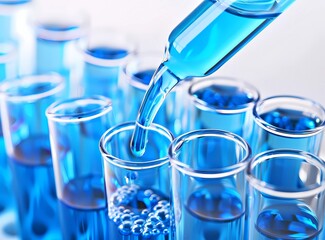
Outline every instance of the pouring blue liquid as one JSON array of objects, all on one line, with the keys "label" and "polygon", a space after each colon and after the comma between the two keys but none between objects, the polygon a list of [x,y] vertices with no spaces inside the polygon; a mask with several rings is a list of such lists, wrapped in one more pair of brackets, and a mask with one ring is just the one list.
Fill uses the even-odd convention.
[{"label": "pouring blue liquid", "polygon": [[185,78],[208,76],[217,70],[252,39],[258,34],[284,11],[284,10],[296,0],[205,0],[171,32],[165,52],[165,56],[162,62],[153,75],[150,85],[141,104],[137,118],[137,124],[132,137],[130,145],[133,154],[140,157],[145,151],[145,147],[147,143],[147,132],[146,128],[150,125],[163,102],[166,96],[172,89],[176,85]]}]

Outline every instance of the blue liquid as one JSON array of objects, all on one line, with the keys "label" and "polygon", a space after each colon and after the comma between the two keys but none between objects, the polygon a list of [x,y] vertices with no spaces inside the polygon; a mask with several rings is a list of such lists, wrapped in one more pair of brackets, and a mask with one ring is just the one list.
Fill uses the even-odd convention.
[{"label": "blue liquid", "polygon": [[[5,148],[3,135],[2,134],[2,129],[0,126],[0,194],[1,192],[0,199],[0,215],[2,214],[1,213],[9,208],[13,206],[12,200],[13,202],[11,187],[11,175],[9,171],[9,168],[7,163],[8,159]],[[1,125],[1,121],[0,119],[0,123]]]},{"label": "blue liquid", "polygon": [[[315,134],[306,134],[309,132],[313,132],[313,130],[319,127],[323,124],[322,120],[315,116],[307,115],[302,111],[278,108],[260,115],[260,118],[264,120],[267,123],[262,123],[263,128],[256,123],[254,125],[254,135],[251,146],[254,154],[271,149],[286,148],[298,149],[316,154],[318,154],[320,149],[322,138],[322,134],[315,131]],[[269,131],[271,126],[276,132]],[[299,136],[301,137],[295,137],[295,135]]]},{"label": "blue liquid", "polygon": [[119,188],[116,192],[111,195],[109,202],[110,235],[112,240],[138,240],[142,239],[159,240],[166,240],[170,239],[170,208],[168,199],[157,191],[150,189],[140,189],[136,184]]},{"label": "blue liquid", "polygon": [[87,53],[94,57],[104,59],[118,59],[126,57],[128,55],[128,51],[126,49],[122,49],[107,47],[97,47],[95,48],[87,49],[86,53]]},{"label": "blue liquid", "polygon": [[133,137],[131,143],[131,148],[133,153],[138,156],[144,153],[146,142],[146,131],[145,127],[151,124],[157,112],[169,91],[181,80],[190,77],[200,77],[209,75],[218,69],[239,50],[243,47],[262,30],[269,24],[289,5],[295,0],[288,1],[284,6],[280,6],[277,12],[272,10],[278,7],[276,1],[268,1],[264,4],[251,4],[243,7],[249,7],[248,11],[236,11],[242,7],[236,1],[231,8],[224,5],[218,1],[204,1],[180,24],[173,30],[169,37],[169,42],[166,52],[167,60],[161,64],[153,78],[153,83],[147,91],[139,110],[139,114],[137,119],[138,125],[134,131]]},{"label": "blue liquid", "polygon": [[[126,49],[116,48],[105,46],[106,47],[101,46],[92,48],[86,50],[86,53],[93,57],[98,61],[102,61],[102,64],[97,62],[87,61],[85,63],[83,73],[84,96],[100,95],[105,96],[111,99],[114,105],[113,109],[117,122],[121,122],[124,117],[122,109],[122,104],[125,99],[122,90],[119,85],[119,81],[121,69],[123,67],[124,59],[131,53]],[[105,65],[105,61],[111,62]]]},{"label": "blue liquid", "polygon": [[76,41],[78,41],[81,36],[80,30],[80,26],[72,25],[63,25],[47,24],[45,25],[38,26],[38,29],[42,31],[47,31],[56,36],[58,36],[75,32],[72,37],[67,39],[63,38],[54,39],[48,36],[38,35],[36,41],[36,52],[35,69],[35,73],[40,74],[46,74],[50,72],[55,72],[61,75],[65,78],[65,97],[74,96],[78,93],[75,92],[78,86],[72,86],[73,81],[72,80],[74,76],[74,72],[81,62],[76,51]]},{"label": "blue liquid", "polygon": [[208,88],[201,89],[193,93],[195,97],[201,100],[208,105],[211,105],[211,107],[219,109],[228,109],[230,110],[235,109],[239,109],[243,108],[247,104],[253,102],[255,99],[250,95],[245,92],[241,91],[238,87],[213,85]]},{"label": "blue liquid", "polygon": [[266,122],[278,128],[296,132],[314,129],[321,125],[322,123],[321,119],[317,118],[318,117],[314,118],[310,116],[306,116],[302,111],[291,110],[278,108],[269,112],[260,115],[261,118]]},{"label": "blue liquid", "polygon": [[25,140],[21,141],[21,143],[15,147],[14,153],[15,157],[10,159],[14,189],[14,193],[17,201],[20,229],[22,239],[38,239],[47,240],[60,239],[60,232],[57,214],[57,201],[51,157],[50,147],[49,143],[48,136],[35,136]]},{"label": "blue liquid", "polygon": [[321,228],[318,224],[317,218],[313,212],[308,208],[300,205],[290,204],[286,204],[282,205],[276,205],[262,211],[259,215],[256,222],[256,228],[259,233],[255,238],[263,240],[272,239],[284,239],[282,240],[297,239],[301,240],[310,239],[318,239],[317,236]]},{"label": "blue liquid", "polygon": [[217,240],[230,239],[234,240],[238,239],[242,239],[244,226],[244,214],[245,210],[239,194],[236,190],[229,188],[221,188],[217,186],[202,188],[191,194],[188,199],[185,207],[187,212],[182,216],[181,222],[177,223],[182,229],[176,229],[178,239],[209,240]]},{"label": "blue liquid", "polygon": [[150,82],[153,75],[154,75],[155,71],[155,69],[149,69],[141,71],[135,73],[134,76],[138,81],[146,85],[149,85]]},{"label": "blue liquid", "polygon": [[83,178],[75,179],[71,180],[64,188],[62,197],[59,203],[60,220],[61,224],[62,234],[64,239],[76,239],[80,240],[95,239],[108,239],[108,225],[107,208],[105,194],[103,190],[103,177],[90,175]]}]

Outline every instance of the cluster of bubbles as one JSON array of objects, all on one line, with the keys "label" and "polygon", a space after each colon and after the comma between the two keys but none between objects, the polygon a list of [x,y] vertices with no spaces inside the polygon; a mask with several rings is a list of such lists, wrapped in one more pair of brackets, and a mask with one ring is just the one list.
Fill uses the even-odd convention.
[{"label": "cluster of bubbles", "polygon": [[109,218],[115,223],[121,235],[127,235],[142,236],[142,238],[147,239],[160,235],[164,236],[168,236],[170,232],[170,205],[168,200],[159,193],[151,189],[142,189],[136,185],[132,185],[128,186],[124,186],[120,188],[111,196],[109,204]]},{"label": "cluster of bubbles", "polygon": [[268,123],[279,128],[288,130],[297,131],[301,131],[306,130],[313,129],[319,126],[321,122],[321,120],[319,119],[306,116],[302,116],[301,112],[293,110],[288,110],[274,109],[276,110],[261,115],[261,118]]},{"label": "cluster of bubbles", "polygon": [[236,87],[226,86],[220,86],[212,85],[214,86],[210,86],[207,88],[201,89],[195,92],[194,95],[197,98],[205,102],[205,103],[215,107],[227,109],[232,109],[241,107],[241,106],[249,103],[254,101],[254,98],[247,93],[242,91]]}]

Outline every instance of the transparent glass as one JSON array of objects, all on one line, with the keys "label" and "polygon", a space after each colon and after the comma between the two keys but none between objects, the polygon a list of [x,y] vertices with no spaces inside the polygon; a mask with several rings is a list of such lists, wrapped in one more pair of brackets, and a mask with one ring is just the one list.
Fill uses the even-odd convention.
[{"label": "transparent glass", "polygon": [[245,231],[246,194],[245,173],[248,164],[251,157],[251,151],[249,146],[244,139],[232,133],[226,131],[211,129],[203,129],[186,133],[176,138],[169,147],[169,156],[171,164],[172,206],[173,225],[175,229],[175,239],[180,240],[232,239],[244,239]]},{"label": "transparent glass", "polygon": [[228,77],[215,77],[217,76],[203,79],[199,79],[191,84],[188,92],[191,102],[190,100],[188,115],[189,122],[188,131],[193,130],[206,129],[210,128],[219,129],[232,132],[242,137],[247,141],[248,141],[252,133],[253,121],[252,109],[260,97],[259,91],[253,86],[243,81]]},{"label": "transparent glass", "polygon": [[310,99],[296,96],[272,96],[257,103],[253,109],[254,121],[254,128],[252,136],[252,142],[251,146],[254,154],[272,149],[283,148],[289,148],[307,151],[317,155],[320,150],[320,146],[325,126],[325,109],[321,104]]},{"label": "transparent glass", "polygon": [[135,41],[125,34],[120,32],[109,29],[95,29],[90,32],[87,40],[84,44],[80,46],[81,48],[84,63],[83,68],[83,94],[86,96],[90,96],[96,94],[102,95],[112,99],[114,105],[116,106],[113,110],[116,116],[118,122],[122,122],[124,115],[122,110],[125,99],[123,92],[123,81],[121,81],[121,71],[124,66],[135,53],[137,47]]},{"label": "transparent glass", "polygon": [[63,239],[108,239],[107,218],[107,208],[104,183],[104,178],[101,155],[98,146],[100,138],[107,129],[114,125],[114,119],[111,100],[102,96],[92,96],[94,97],[76,98],[54,102],[46,111],[46,115],[48,119],[52,153],[57,195],[59,200],[59,209],[60,221]]},{"label": "transparent glass", "polygon": [[131,152],[129,148],[129,143],[135,126],[135,122],[128,122],[113,127],[104,133],[100,141],[100,148],[104,163],[105,179],[108,209],[110,240],[140,239],[163,240],[171,239],[170,212],[170,205],[169,200],[170,192],[169,163],[167,153],[169,145],[173,139],[172,135],[167,129],[155,124],[151,125],[148,129],[148,151],[141,157],[135,157]]},{"label": "transparent glass", "polygon": [[[14,240],[19,237],[17,236],[16,215],[16,210],[13,198],[13,193],[11,187],[11,175],[8,163],[8,158],[6,153],[3,133],[2,128],[2,121],[0,115],[0,194],[0,239]],[[16,48],[13,44],[0,44],[0,82],[17,77],[18,71],[16,62],[17,58]]]},{"label": "transparent glass", "polygon": [[48,75],[34,75],[4,82],[0,85],[1,107],[1,114],[3,134],[11,172],[14,195],[17,204],[21,239],[38,239],[47,240],[60,239],[60,235],[59,224],[57,214],[57,200],[53,173],[52,160],[47,120],[45,115],[45,111],[48,106],[62,96],[64,85],[64,81],[62,77],[56,74]]},{"label": "transparent glass", "polygon": [[45,74],[51,72],[55,72],[63,76],[66,80],[65,93],[66,97],[76,97],[80,95],[79,89],[80,85],[80,78],[82,63],[82,58],[77,48],[77,44],[86,38],[88,27],[88,17],[81,12],[77,11],[71,12],[65,12],[60,9],[55,8],[50,11],[38,12],[31,21],[36,37],[35,73],[40,74]]},{"label": "transparent glass", "polygon": [[[123,69],[121,80],[126,82],[125,91],[125,100],[124,104],[125,110],[125,121],[135,121],[143,98],[146,91],[149,87],[150,82],[153,75],[162,58],[160,54],[156,52],[140,52],[130,60]],[[167,98],[155,117],[154,122],[167,128],[176,136],[184,132],[187,123],[186,110],[188,105],[185,99],[186,95],[186,90],[189,86],[190,80],[183,82],[174,88]]]},{"label": "transparent glass", "polygon": [[33,4],[31,0],[0,0],[0,44],[3,43],[14,42],[17,54],[18,68],[19,74],[22,75],[31,74],[33,65],[32,60],[34,54],[33,49],[34,51],[33,37],[32,30],[27,21],[32,11]]},{"label": "transparent glass", "polygon": [[[269,240],[270,239],[309,239],[316,240],[324,239],[322,232],[324,217],[324,211],[325,167],[323,161],[313,154],[298,150],[290,149],[278,149],[266,151],[255,156],[249,165],[247,171],[247,178],[249,185],[249,219],[247,223],[249,226],[249,239]],[[285,166],[291,165],[291,162],[295,162],[298,167],[297,171],[293,171]],[[286,181],[289,174],[291,181]]]}]

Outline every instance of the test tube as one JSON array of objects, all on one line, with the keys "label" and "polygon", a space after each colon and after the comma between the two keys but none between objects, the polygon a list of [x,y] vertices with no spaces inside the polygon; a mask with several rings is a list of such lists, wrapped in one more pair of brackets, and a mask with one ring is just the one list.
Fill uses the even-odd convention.
[{"label": "test tube", "polygon": [[64,86],[64,81],[62,77],[56,74],[50,74],[46,75],[35,75],[4,82],[0,85],[1,101],[1,114],[3,134],[12,177],[14,196],[17,204],[18,212],[18,219],[21,239],[46,240],[60,239],[60,235],[59,224],[57,216],[57,197],[56,197],[50,146],[47,121],[45,114],[46,108],[59,97],[63,90]]},{"label": "test tube", "polygon": [[245,231],[246,192],[245,173],[248,164],[251,158],[251,151],[249,146],[244,139],[230,132],[213,129],[203,129],[189,132],[177,137],[172,143],[169,148],[169,156],[171,164],[172,206],[173,225],[175,229],[175,239],[179,240],[184,239],[188,240],[225,239],[244,239]]},{"label": "test tube", "polygon": [[[16,215],[15,206],[13,202],[13,194],[11,188],[11,176],[8,164],[8,159],[5,148],[4,139],[1,123],[1,115],[0,118],[0,194],[0,239],[13,240],[18,239],[17,232],[16,219]],[[0,44],[0,82],[17,77],[16,58],[17,58],[16,51],[14,44]]]},{"label": "test tube", "polygon": [[[249,190],[251,198],[250,202],[249,219],[249,239],[258,239],[262,240],[273,239],[309,239],[313,240],[320,239],[324,239],[322,228],[324,219],[324,209],[325,169],[323,161],[315,155],[302,151],[294,149],[276,149],[263,152],[255,156],[249,165],[247,171],[247,177],[249,185]],[[288,162],[298,162],[300,167],[291,178],[292,185],[287,185],[285,177],[290,170],[285,166],[292,165]],[[277,176],[277,178],[270,178],[271,175]]]},{"label": "test tube", "polygon": [[15,44],[17,54],[18,68],[19,75],[24,75],[29,74],[32,72],[33,43],[33,37],[32,30],[28,23],[27,19],[29,18],[32,8],[33,4],[31,0],[0,0],[0,44],[11,42]]},{"label": "test tube", "polygon": [[131,38],[124,34],[113,30],[103,29],[96,29],[90,32],[85,46],[81,46],[81,51],[82,49],[84,63],[83,70],[83,87],[84,85],[83,94],[86,96],[90,96],[95,94],[99,94],[107,97],[111,99],[115,107],[113,109],[117,122],[121,122],[124,114],[122,109],[125,99],[123,95],[123,83],[120,79],[121,70],[131,56],[135,54],[136,47],[135,43]]},{"label": "test tube", "polygon": [[100,141],[100,150],[103,158],[105,175],[105,181],[108,207],[109,229],[109,240],[132,240],[139,239],[162,240],[171,240],[170,211],[169,197],[170,193],[169,164],[167,153],[168,147],[173,138],[172,134],[166,129],[159,125],[154,124],[148,127],[148,136],[149,142],[145,154],[140,157],[135,157],[130,150],[129,143],[135,126],[135,122],[127,122],[115,126],[105,132]]},{"label": "test tube", "polygon": [[253,109],[254,121],[252,145],[252,150],[254,154],[272,149],[285,148],[297,149],[302,150],[318,155],[325,125],[325,110],[323,106],[317,102],[310,99],[297,96],[281,95],[276,96],[272,96],[264,99],[255,105]]},{"label": "test tube", "polygon": [[[122,80],[126,82],[125,89],[125,101],[124,103],[125,121],[135,121],[140,107],[146,91],[151,83],[151,79],[163,57],[156,52],[140,52],[131,59],[124,67],[122,73]],[[170,93],[166,98],[164,103],[155,116],[154,122],[167,128],[176,136],[177,136],[184,132],[187,125],[186,111],[188,105],[185,99],[186,95],[186,91],[190,83],[190,78],[189,80],[180,82]]]},{"label": "test tube", "polygon": [[105,194],[104,177],[101,155],[98,146],[100,138],[104,132],[114,124],[114,118],[112,112],[112,104],[110,99],[100,96],[74,98],[55,102],[47,109],[46,113],[49,124],[52,153],[57,195],[59,200],[59,209],[60,221],[63,238],[68,240],[73,239],[83,240],[90,239],[107,239],[109,234],[108,229],[107,206]]},{"label": "test tube", "polygon": [[242,137],[248,142],[252,133],[253,127],[253,117],[252,110],[255,104],[259,101],[260,97],[259,91],[253,86],[246,82],[228,77],[219,77],[215,76],[195,81],[190,85],[188,93],[191,100],[188,114],[189,124],[188,131],[195,130],[213,128],[232,132]]},{"label": "test tube", "polygon": [[65,97],[76,97],[80,95],[79,88],[80,84],[79,80],[82,66],[82,58],[78,51],[77,44],[85,39],[86,34],[87,34],[88,20],[86,16],[79,12],[68,12],[64,14],[60,11],[55,10],[52,12],[42,12],[33,19],[34,30],[36,35],[36,48],[35,71],[36,74],[46,74],[50,72],[55,72],[64,77],[66,81],[65,86]]}]

